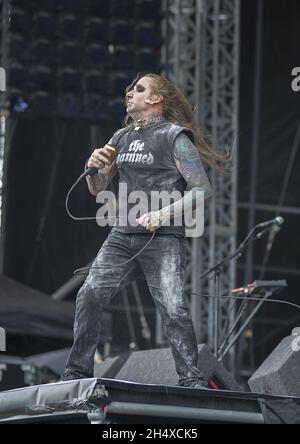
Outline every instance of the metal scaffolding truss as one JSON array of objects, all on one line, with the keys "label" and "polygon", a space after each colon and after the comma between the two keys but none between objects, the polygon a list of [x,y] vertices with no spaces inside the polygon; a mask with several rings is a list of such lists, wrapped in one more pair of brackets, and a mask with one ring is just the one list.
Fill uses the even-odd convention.
[{"label": "metal scaffolding truss", "polygon": [[4,85],[4,91],[0,91],[0,273],[2,273],[3,263],[3,231],[4,207],[3,203],[4,197],[4,176],[3,172],[4,168],[5,146],[5,142],[6,109],[6,85],[7,81],[6,77],[8,58],[9,36],[9,0],[3,0],[0,4],[0,14],[1,28],[0,32],[1,42],[0,52],[1,50],[0,64],[1,70],[5,70],[0,74],[5,76],[4,77],[1,82],[2,86]]},{"label": "metal scaffolding truss", "polygon": [[[166,0],[164,6],[165,18],[163,24],[164,45],[162,49],[162,59],[163,73],[178,86],[182,89],[190,102],[195,108],[195,115],[204,132],[207,141],[220,150],[225,150],[227,144],[234,146],[234,166],[229,174],[224,175],[212,170],[209,172],[214,194],[206,209],[206,226],[204,235],[200,238],[190,238],[188,245],[187,268],[187,291],[191,295],[190,302],[198,342],[206,341],[212,348],[216,348],[216,332],[221,332],[226,320],[230,322],[233,312],[229,313],[229,300],[224,299],[220,302],[219,319],[215,318],[215,305],[216,299],[198,296],[192,292],[213,296],[216,292],[214,279],[199,279],[200,275],[206,271],[217,262],[225,258],[236,249],[237,214],[237,153],[235,140],[238,133],[239,44],[239,17],[240,0]],[[232,261],[221,275],[220,289],[221,295],[229,295],[235,283],[236,264]]]}]

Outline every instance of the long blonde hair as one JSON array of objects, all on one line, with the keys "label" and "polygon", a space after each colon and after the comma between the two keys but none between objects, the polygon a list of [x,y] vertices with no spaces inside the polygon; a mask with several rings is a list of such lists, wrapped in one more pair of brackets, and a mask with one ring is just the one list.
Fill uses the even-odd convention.
[{"label": "long blonde hair", "polygon": [[[229,150],[224,153],[219,152],[206,143],[202,132],[195,120],[192,108],[190,104],[182,92],[170,81],[166,78],[160,75],[152,73],[145,74],[139,73],[130,85],[126,88],[126,92],[132,90],[138,81],[143,77],[149,77],[152,79],[153,87],[153,94],[163,95],[163,116],[169,121],[192,130],[194,137],[194,142],[202,158],[212,167],[216,168],[217,170],[225,172],[228,167],[228,163],[231,158],[231,154]],[[131,124],[133,120],[131,116],[127,115],[123,123],[127,126]]]}]

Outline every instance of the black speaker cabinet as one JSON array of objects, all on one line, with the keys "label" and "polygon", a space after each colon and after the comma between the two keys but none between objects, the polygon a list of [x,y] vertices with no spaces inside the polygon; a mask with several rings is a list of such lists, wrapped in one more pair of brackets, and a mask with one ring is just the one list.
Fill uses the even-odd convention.
[{"label": "black speaker cabinet", "polygon": [[[116,379],[144,384],[175,385],[178,383],[178,376],[175,369],[174,359],[169,348],[155,349],[143,351],[137,351],[125,353],[113,358],[108,358],[102,363],[95,365],[95,377],[102,378]],[[240,388],[230,373],[221,365],[206,345],[198,345],[199,355],[198,366],[201,370],[213,388],[228,390],[240,390]]]},{"label": "black speaker cabinet", "polygon": [[295,334],[284,338],[248,381],[250,388],[252,392],[262,393],[275,395],[300,396],[300,335]]}]

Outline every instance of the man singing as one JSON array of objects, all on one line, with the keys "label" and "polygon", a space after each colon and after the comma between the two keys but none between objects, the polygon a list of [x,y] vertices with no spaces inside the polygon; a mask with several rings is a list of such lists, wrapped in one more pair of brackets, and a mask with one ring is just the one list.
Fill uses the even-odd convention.
[{"label": "man singing", "polygon": [[[196,125],[191,107],[185,97],[168,79],[156,74],[147,74],[136,78],[126,90],[126,104],[127,114],[124,128],[118,130],[108,143],[118,148],[118,156],[112,161],[108,147],[95,149],[87,162],[87,166],[98,169],[97,174],[87,177],[89,191],[95,196],[106,189],[113,177],[119,172],[119,183],[127,186],[127,192],[144,191],[148,197],[152,191],[180,192],[182,198],[167,206],[146,210],[137,217],[136,224],[116,222],[101,248],[77,297],[74,327],[74,342],[61,380],[93,377],[94,354],[99,340],[103,307],[108,304],[114,295],[142,272],[161,317],[166,336],[170,344],[178,377],[178,384],[185,387],[208,388],[208,384],[198,366],[198,350],[192,320],[184,299],[185,271],[185,226],[174,223],[188,205],[195,205],[197,191],[204,191],[204,200],[211,194],[211,188],[201,160],[222,170],[223,157],[205,143],[201,131]],[[128,213],[133,205],[128,203]],[[153,240],[149,241],[155,230]]]}]

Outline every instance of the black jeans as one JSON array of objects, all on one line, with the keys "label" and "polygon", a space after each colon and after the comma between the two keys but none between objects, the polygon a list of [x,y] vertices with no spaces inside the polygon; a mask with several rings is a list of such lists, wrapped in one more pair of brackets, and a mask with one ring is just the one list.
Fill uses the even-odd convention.
[{"label": "black jeans", "polygon": [[155,235],[152,241],[135,259],[123,265],[118,265],[128,260],[144,247],[150,238],[150,234],[128,234],[120,232],[113,228],[101,248],[92,266],[100,268],[91,269],[86,281],[80,289],[77,297],[74,327],[74,343],[70,353],[63,377],[73,376],[77,378],[93,377],[94,354],[99,341],[99,336],[103,306],[107,305],[115,294],[130,282],[136,278],[137,272],[142,271],[146,279],[149,289],[161,316],[166,335],[169,341],[180,383],[202,380],[203,376],[197,367],[198,355],[196,339],[190,314],[184,301],[185,267],[185,239],[172,235]]}]

